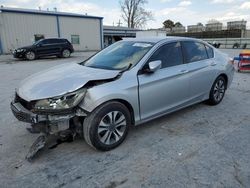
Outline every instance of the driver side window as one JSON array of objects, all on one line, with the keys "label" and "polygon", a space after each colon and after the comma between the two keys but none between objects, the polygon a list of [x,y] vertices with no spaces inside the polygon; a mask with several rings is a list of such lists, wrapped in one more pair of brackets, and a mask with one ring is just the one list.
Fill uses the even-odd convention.
[{"label": "driver side window", "polygon": [[150,58],[148,62],[159,60],[163,61],[162,62],[162,68],[164,68],[179,65],[183,64],[183,58],[181,46],[180,42],[172,42],[174,43],[169,43],[162,46],[154,52],[154,53]]},{"label": "driver side window", "polygon": [[44,45],[49,44],[49,40],[48,39],[46,40],[47,39],[44,40],[39,43],[40,45]]}]

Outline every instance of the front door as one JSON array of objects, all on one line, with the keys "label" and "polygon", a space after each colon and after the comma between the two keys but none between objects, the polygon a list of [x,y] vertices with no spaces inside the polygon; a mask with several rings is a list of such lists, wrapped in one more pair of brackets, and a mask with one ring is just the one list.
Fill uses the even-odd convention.
[{"label": "front door", "polygon": [[50,52],[50,39],[45,39],[41,41],[37,46],[36,50],[38,55],[41,56],[50,54],[51,50]]},{"label": "front door", "polygon": [[149,62],[157,60],[162,60],[162,68],[153,73],[142,73],[138,75],[139,87],[139,95],[140,105],[141,119],[145,120],[154,116],[160,115],[163,113],[170,111],[183,105],[187,102],[188,95],[189,81],[187,69],[187,65],[183,61],[183,57],[180,42],[176,42],[172,43],[169,43],[162,46],[156,50],[147,63],[144,67],[145,68]]},{"label": "front door", "polygon": [[57,41],[57,39],[46,39],[42,41],[41,44],[38,45],[37,50],[38,54],[41,55],[56,55],[60,53],[60,45]]}]

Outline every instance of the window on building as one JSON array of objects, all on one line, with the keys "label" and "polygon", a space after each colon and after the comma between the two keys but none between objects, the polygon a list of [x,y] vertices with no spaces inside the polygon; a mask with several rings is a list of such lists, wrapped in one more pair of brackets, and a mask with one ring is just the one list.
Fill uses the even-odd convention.
[{"label": "window on building", "polygon": [[159,60],[163,61],[162,62],[162,68],[168,67],[175,66],[183,64],[183,58],[182,53],[181,46],[179,42],[176,42],[172,43],[166,44],[162,46],[157,50],[154,53],[149,60],[149,62]]},{"label": "window on building", "polygon": [[36,34],[34,35],[35,41],[35,42],[41,39],[44,39],[45,38],[43,34]]},{"label": "window on building", "polygon": [[204,45],[204,44],[197,42],[190,41],[186,41],[184,42],[183,43],[184,53],[186,62],[189,63],[197,61],[199,61],[203,60],[208,59],[208,57],[206,49]]},{"label": "window on building", "polygon": [[79,35],[71,35],[71,43],[74,44],[80,44],[80,40]]}]

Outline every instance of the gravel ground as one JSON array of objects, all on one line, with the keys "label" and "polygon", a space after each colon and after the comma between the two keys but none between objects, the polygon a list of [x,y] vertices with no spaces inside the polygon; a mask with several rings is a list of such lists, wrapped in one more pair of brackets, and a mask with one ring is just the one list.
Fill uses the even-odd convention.
[{"label": "gravel ground", "polygon": [[[104,187],[108,188],[123,187],[154,187],[158,188],[173,187],[249,187],[250,183],[250,91],[250,73],[235,73],[235,77],[230,89],[228,89],[224,99],[220,105],[211,107],[204,104],[198,104],[131,129],[125,142],[117,149],[107,152],[98,152],[88,147],[84,140],[78,139],[72,143],[61,143],[57,148],[43,151],[34,162],[30,163],[24,159],[30,146],[38,136],[28,133],[25,128],[28,124],[17,121],[10,111],[9,104],[14,94],[14,90],[22,79],[34,73],[55,65],[80,61],[92,53],[79,53],[68,59],[43,59],[30,62],[13,60],[10,56],[0,56],[0,73],[1,77],[0,86],[1,93],[0,98],[0,187]],[[238,50],[223,50],[233,56],[238,55]]]}]

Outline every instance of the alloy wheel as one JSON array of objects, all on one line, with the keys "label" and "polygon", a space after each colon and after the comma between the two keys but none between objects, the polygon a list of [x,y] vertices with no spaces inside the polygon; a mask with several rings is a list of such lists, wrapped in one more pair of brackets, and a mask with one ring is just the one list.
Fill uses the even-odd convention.
[{"label": "alloy wheel", "polygon": [[216,83],[214,87],[214,91],[213,92],[214,98],[217,102],[221,101],[224,95],[225,91],[225,82],[221,79],[219,79]]},{"label": "alloy wheel", "polygon": [[127,124],[125,116],[122,112],[118,111],[112,111],[108,113],[107,113],[101,120],[98,126],[98,130],[97,128],[99,140],[104,144],[107,145],[111,145],[118,142],[121,139],[125,132]]},{"label": "alloy wheel", "polygon": [[29,60],[34,60],[35,58],[35,53],[31,51],[30,51],[26,53],[26,58]]},{"label": "alloy wheel", "polygon": [[65,57],[66,58],[70,56],[70,51],[66,49],[65,50],[64,49],[62,53],[63,57]]}]

